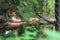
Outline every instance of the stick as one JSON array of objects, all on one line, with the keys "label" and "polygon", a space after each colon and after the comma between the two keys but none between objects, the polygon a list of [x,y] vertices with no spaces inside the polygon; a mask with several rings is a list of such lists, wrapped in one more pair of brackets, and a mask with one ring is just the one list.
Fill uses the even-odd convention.
[{"label": "stick", "polygon": [[52,24],[54,24],[56,20],[57,19],[51,19],[44,16],[39,13],[37,13],[38,16],[48,22]]}]

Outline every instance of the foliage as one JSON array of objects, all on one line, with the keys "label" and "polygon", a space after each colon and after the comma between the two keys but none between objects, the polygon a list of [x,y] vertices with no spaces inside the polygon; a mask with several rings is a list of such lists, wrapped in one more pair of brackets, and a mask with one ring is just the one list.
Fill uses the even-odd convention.
[{"label": "foliage", "polygon": [[[31,40],[35,39],[37,32],[37,30],[32,26],[26,26],[25,32],[20,36],[16,37],[7,37],[5,38],[1,36],[0,38],[2,38],[0,40],[5,40],[3,39],[10,40]],[[12,35],[12,34],[11,33],[11,35]]]},{"label": "foliage", "polygon": [[60,32],[55,31],[50,29],[44,29],[43,32],[46,36],[47,34],[47,37],[45,38],[41,38],[38,40],[60,40],[60,35],[59,37],[60,33]]},{"label": "foliage", "polygon": [[[0,13],[7,13],[9,9],[11,12],[16,11],[18,16],[21,17],[23,19],[23,21],[26,21],[29,26],[26,27],[25,25],[24,28],[25,28],[25,32],[22,35],[16,38],[16,37],[8,37],[8,38],[6,38],[6,40],[33,40],[34,38],[36,38],[36,34],[37,34],[38,30],[36,29],[36,27],[35,27],[36,25],[33,27],[31,25],[29,25],[29,18],[32,18],[32,17],[38,17],[39,18],[37,15],[37,12],[41,13],[41,14],[49,16],[50,15],[51,16],[50,14],[50,11],[51,13],[54,13],[54,3],[55,3],[55,0],[0,0],[0,10],[1,10],[1,12]],[[45,33],[45,35],[49,36],[47,38],[40,38],[40,40],[45,40],[45,39],[47,40],[48,39],[51,40],[52,38],[56,38],[57,39],[56,37],[54,37],[54,35],[52,35],[52,37],[50,36],[53,33],[52,31],[46,30],[43,31],[43,33]],[[37,27],[42,27],[40,25],[37,25]],[[0,37],[0,38],[2,38],[1,40],[3,39],[3,37]],[[2,9],[5,9],[5,10],[2,10]],[[6,12],[5,10],[7,10]],[[5,11],[5,12],[2,11]],[[53,12],[52,12],[53,11]],[[52,14],[53,15],[53,14]],[[41,19],[40,19],[41,20]],[[49,33],[48,32],[49,32]],[[51,33],[52,32],[52,33]]]},{"label": "foliage", "polygon": [[46,12],[47,14],[50,13],[54,13],[54,10],[55,6],[54,8],[55,2],[55,0],[47,0],[46,8]]}]

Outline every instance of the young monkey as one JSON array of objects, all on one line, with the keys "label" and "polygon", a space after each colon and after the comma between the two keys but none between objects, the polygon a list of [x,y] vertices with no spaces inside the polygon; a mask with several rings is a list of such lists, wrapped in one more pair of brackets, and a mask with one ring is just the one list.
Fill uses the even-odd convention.
[{"label": "young monkey", "polygon": [[[20,24],[22,24],[25,23],[24,24],[28,22],[21,22],[22,21],[19,17],[18,19],[16,13],[15,10],[12,14],[11,20],[14,22],[8,22],[8,25],[10,26],[17,27],[22,25]],[[30,18],[30,22],[31,24],[35,24],[39,22],[39,19],[37,18]]]},{"label": "young monkey", "polygon": [[21,22],[22,20],[21,19],[17,17],[16,12],[14,12],[12,13],[13,17],[12,15],[11,20],[14,22]]},{"label": "young monkey", "polygon": [[7,22],[7,25],[11,27],[16,28],[20,27],[22,23],[21,22],[22,20],[21,19],[17,17],[15,10],[12,14],[11,21],[13,22]]}]

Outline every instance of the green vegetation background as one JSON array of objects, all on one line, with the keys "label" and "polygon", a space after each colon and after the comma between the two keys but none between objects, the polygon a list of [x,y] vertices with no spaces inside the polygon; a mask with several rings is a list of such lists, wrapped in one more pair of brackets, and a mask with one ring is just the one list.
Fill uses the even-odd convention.
[{"label": "green vegetation background", "polygon": [[[43,35],[42,33],[41,36],[39,36],[39,37],[37,36],[37,34],[39,31],[42,31],[43,32],[43,30],[45,27],[48,27],[48,26],[50,27],[54,25],[47,25],[45,26],[43,25],[41,26],[41,25],[37,25],[37,27],[40,27],[40,30],[38,31],[38,29],[36,29],[36,27],[32,26],[29,25],[29,18],[36,17],[39,18],[36,13],[38,12],[41,13],[43,15],[47,16],[47,17],[54,18],[54,8],[55,8],[55,0],[0,0],[0,10],[2,7],[3,9],[7,9],[8,10],[10,8],[12,13],[13,11],[17,11],[17,15],[18,15],[18,17],[21,17],[22,19],[28,23],[29,26],[24,26],[25,29],[24,30],[26,31],[22,35],[16,38],[16,37],[7,37],[7,38],[2,36],[0,37],[0,40],[48,40],[48,39],[51,40],[52,38],[49,37],[48,38],[44,38],[42,37]],[[42,22],[42,21],[45,21],[43,19],[40,18],[40,21]],[[45,32],[50,35],[50,33],[48,33],[48,31],[45,31]],[[14,6],[10,7],[11,5],[14,5]],[[8,12],[4,12],[4,14]],[[40,39],[37,39],[40,38]],[[31,31],[31,30],[33,30]],[[37,37],[38,37],[38,38]],[[49,38],[50,38],[50,39]]]}]

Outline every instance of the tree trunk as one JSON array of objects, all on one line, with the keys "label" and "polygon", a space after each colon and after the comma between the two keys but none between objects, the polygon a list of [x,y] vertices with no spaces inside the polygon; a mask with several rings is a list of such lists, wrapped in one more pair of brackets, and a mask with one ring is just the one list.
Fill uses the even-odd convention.
[{"label": "tree trunk", "polygon": [[60,31],[60,0],[55,0],[55,16],[56,20],[55,29],[59,31]]}]

